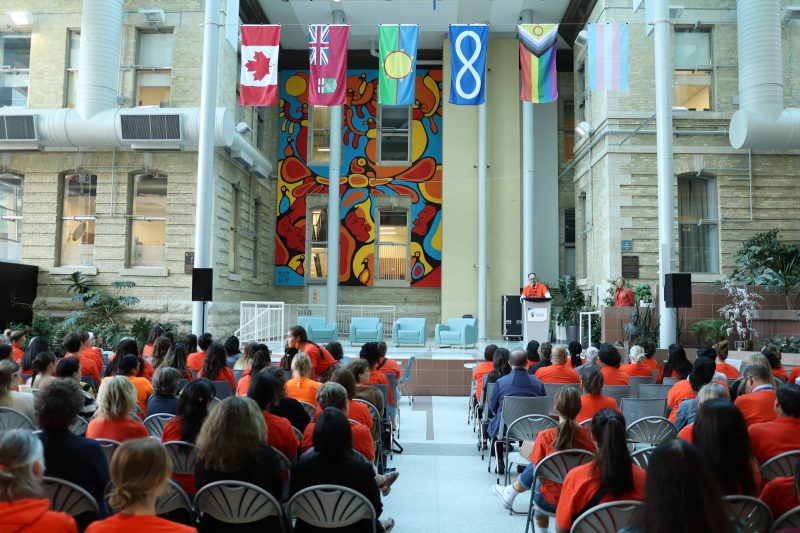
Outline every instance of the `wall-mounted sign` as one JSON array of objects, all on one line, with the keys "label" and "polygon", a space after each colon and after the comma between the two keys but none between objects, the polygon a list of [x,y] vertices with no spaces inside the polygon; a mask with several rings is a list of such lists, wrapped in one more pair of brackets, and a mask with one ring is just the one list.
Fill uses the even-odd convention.
[{"label": "wall-mounted sign", "polygon": [[633,240],[621,240],[621,252],[624,253],[628,253],[633,252]]}]

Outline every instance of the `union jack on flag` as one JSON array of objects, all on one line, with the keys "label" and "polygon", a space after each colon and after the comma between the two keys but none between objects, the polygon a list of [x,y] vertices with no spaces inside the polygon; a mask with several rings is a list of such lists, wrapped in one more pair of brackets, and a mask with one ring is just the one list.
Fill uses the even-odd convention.
[{"label": "union jack on flag", "polygon": [[309,31],[310,65],[328,65],[328,55],[330,39],[329,25],[309,25]]}]

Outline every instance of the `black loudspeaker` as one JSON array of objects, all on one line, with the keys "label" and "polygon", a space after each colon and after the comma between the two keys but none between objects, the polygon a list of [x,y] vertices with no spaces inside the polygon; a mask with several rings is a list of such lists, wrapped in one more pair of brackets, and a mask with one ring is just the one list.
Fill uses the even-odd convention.
[{"label": "black loudspeaker", "polygon": [[518,295],[502,295],[502,335],[506,340],[510,337],[518,338],[522,338],[522,308]]},{"label": "black loudspeaker", "polygon": [[207,302],[212,301],[213,277],[213,268],[194,268],[192,272],[192,301],[202,301]]},{"label": "black loudspeaker", "polygon": [[692,298],[691,277],[691,273],[671,273],[665,275],[664,297],[667,308],[688,308],[692,307]]}]

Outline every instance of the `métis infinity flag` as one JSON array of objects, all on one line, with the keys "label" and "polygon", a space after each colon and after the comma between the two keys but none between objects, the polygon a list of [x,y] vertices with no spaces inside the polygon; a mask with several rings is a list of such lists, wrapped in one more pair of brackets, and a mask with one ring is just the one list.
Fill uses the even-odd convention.
[{"label": "m\u00e9tis infinity flag", "polygon": [[242,25],[241,30],[242,43],[241,48],[240,92],[239,103],[246,106],[270,106],[277,105],[278,99],[277,83],[278,79],[278,60],[280,37],[280,25]]},{"label": "m\u00e9tis infinity flag", "polygon": [[451,25],[449,29],[451,64],[451,81],[449,102],[458,105],[479,105],[485,102],[485,80],[488,25]]},{"label": "m\u00e9tis infinity flag", "polygon": [[557,100],[558,96],[556,70],[556,47],[558,32],[558,24],[523,24],[518,26],[519,50],[521,78],[521,100],[536,103],[547,103]]},{"label": "m\u00e9tis infinity flag", "polygon": [[415,101],[415,79],[417,48],[419,25],[379,25],[379,80],[378,103],[385,105],[413,105]]},{"label": "m\u00e9tis infinity flag", "polygon": [[628,91],[628,24],[615,24],[588,24],[588,64],[589,88],[594,91],[611,90]]},{"label": "m\u00e9tis infinity flag", "polygon": [[308,102],[313,105],[344,105],[346,96],[346,85],[347,51],[349,32],[349,25],[334,25],[323,24],[319,25],[309,25],[309,56],[310,60],[309,75]]}]

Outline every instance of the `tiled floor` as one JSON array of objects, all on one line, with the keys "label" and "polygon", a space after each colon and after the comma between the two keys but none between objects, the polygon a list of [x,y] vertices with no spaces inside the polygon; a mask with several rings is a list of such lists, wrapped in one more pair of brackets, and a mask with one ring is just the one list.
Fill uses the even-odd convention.
[{"label": "tiled floor", "polygon": [[[471,423],[467,425],[467,399],[463,397],[416,397],[410,407],[407,398],[401,399],[401,412],[400,441],[405,448],[403,455],[395,455],[389,466],[395,466],[401,473],[390,494],[383,501],[383,517],[393,517],[396,522],[395,531],[399,533],[454,533],[523,532],[525,528],[525,516],[510,516],[490,489],[496,480],[494,474],[487,473],[487,460],[481,461]],[[530,496],[529,492],[520,496],[515,503],[515,509],[525,512]]]}]

